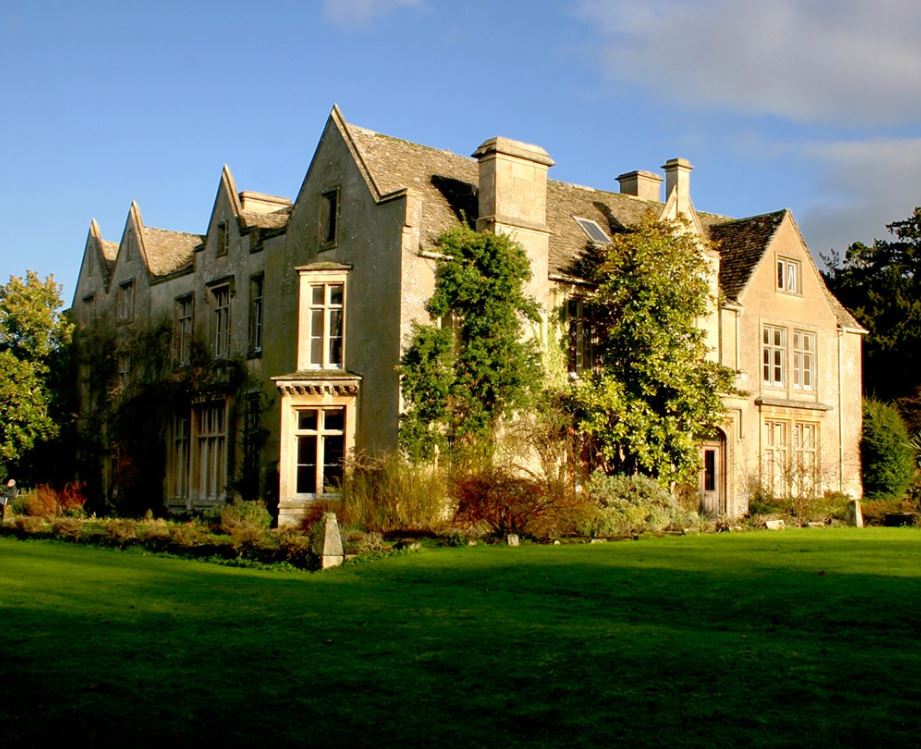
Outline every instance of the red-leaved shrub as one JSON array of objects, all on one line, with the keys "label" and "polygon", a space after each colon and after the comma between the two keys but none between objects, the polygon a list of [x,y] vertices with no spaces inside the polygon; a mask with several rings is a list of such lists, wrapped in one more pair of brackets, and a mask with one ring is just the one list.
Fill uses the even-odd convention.
[{"label": "red-leaved shrub", "polygon": [[585,501],[560,484],[537,481],[502,468],[492,468],[455,476],[452,481],[452,494],[457,503],[455,523],[484,523],[498,535],[513,533],[529,535],[538,538],[545,538],[572,533],[587,509]]}]

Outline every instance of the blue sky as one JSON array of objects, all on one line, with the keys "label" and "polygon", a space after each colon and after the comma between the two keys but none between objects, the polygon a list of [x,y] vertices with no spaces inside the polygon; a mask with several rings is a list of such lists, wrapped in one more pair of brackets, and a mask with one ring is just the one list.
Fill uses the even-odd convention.
[{"label": "blue sky", "polygon": [[295,197],[332,103],[338,103],[349,121],[385,133],[468,155],[489,136],[500,135],[540,144],[557,160],[551,177],[615,191],[617,174],[634,169],[657,170],[669,158],[682,155],[693,162],[692,195],[697,208],[737,217],[791,207],[815,255],[885,234],[884,224],[907,216],[921,201],[921,99],[914,90],[921,76],[921,4],[910,0],[644,0],[491,0],[307,0],[300,2],[179,2],[4,0],[0,6],[0,59],[4,72],[0,110],[0,218],[7,234],[0,255],[0,281],[30,268],[55,275],[69,304],[90,219],[96,217],[107,240],[119,240],[131,200],[137,200],[147,225],[201,233],[206,226],[223,162],[231,167],[239,188]]}]

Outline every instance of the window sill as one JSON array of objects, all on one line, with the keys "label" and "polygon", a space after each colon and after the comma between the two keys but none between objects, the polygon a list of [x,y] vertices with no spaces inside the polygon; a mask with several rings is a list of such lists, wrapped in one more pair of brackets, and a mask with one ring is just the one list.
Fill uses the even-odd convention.
[{"label": "window sill", "polygon": [[759,406],[766,406],[801,409],[821,411],[829,411],[833,410],[833,406],[817,402],[814,400],[792,400],[780,398],[770,398],[761,396],[755,399],[755,404]]}]

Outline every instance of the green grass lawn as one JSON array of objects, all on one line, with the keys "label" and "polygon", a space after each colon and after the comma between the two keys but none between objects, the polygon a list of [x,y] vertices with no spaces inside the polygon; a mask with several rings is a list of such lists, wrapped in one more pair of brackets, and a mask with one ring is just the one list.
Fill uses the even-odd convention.
[{"label": "green grass lawn", "polygon": [[921,745],[918,709],[921,699],[921,530],[908,529],[796,530],[573,546],[478,547],[422,551],[318,574],[258,571],[52,542],[0,540],[0,743],[183,744],[209,742],[357,746],[896,746]]}]

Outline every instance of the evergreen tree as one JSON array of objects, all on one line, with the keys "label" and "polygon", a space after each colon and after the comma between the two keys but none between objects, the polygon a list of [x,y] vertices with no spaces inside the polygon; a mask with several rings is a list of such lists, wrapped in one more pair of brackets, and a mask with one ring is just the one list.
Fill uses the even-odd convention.
[{"label": "evergreen tree", "polygon": [[[916,207],[909,218],[889,224],[887,228],[893,238],[889,240],[876,240],[871,244],[853,243],[842,258],[836,251],[823,259],[828,269],[825,276],[832,291],[869,332],[864,344],[864,379],[866,391],[886,400],[915,396],[921,399],[921,207]],[[921,407],[917,422],[914,428],[921,428]]]},{"label": "evergreen tree", "polygon": [[608,473],[643,474],[668,481],[689,479],[699,466],[698,439],[711,435],[726,420],[721,394],[733,392],[733,372],[708,359],[704,334],[696,322],[707,314],[709,287],[701,271],[707,265],[701,241],[678,222],[658,222],[650,216],[631,231],[616,235],[611,243],[596,247],[583,272],[597,289],[588,302],[596,334],[596,367],[573,385],[570,400],[577,429],[588,437],[594,464]]},{"label": "evergreen tree", "polygon": [[861,455],[862,477],[865,495],[869,498],[900,498],[905,495],[916,473],[913,448],[904,422],[896,409],[887,403],[873,399],[865,399],[863,410],[863,431],[861,443]]}]

